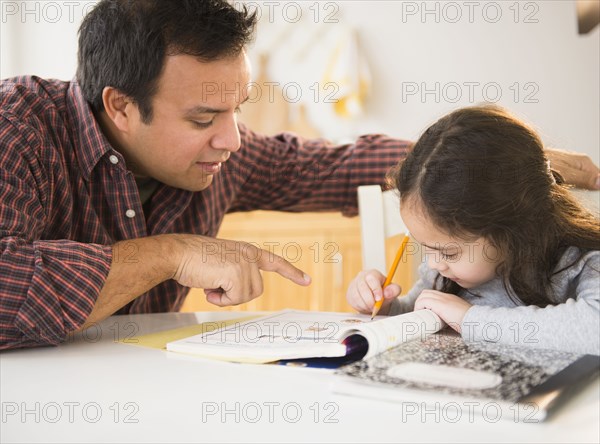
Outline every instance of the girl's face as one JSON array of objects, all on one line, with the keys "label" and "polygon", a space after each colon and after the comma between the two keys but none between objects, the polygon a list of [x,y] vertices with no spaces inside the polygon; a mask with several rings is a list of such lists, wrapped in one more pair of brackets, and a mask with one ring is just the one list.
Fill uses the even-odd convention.
[{"label": "girl's face", "polygon": [[438,271],[441,275],[454,281],[462,287],[467,289],[476,287],[489,281],[496,277],[496,269],[501,261],[498,251],[487,239],[483,238],[466,240],[451,236],[438,228],[433,224],[422,210],[421,203],[418,198],[409,197],[401,204],[401,216],[413,238],[423,246],[428,266],[432,269]]}]

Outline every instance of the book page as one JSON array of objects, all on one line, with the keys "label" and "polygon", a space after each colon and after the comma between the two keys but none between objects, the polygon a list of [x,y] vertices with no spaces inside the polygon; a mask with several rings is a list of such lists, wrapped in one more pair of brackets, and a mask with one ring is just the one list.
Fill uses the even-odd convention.
[{"label": "book page", "polygon": [[367,339],[369,346],[367,353],[363,359],[367,359],[402,343],[415,340],[423,340],[429,335],[442,329],[446,325],[435,313],[429,310],[419,310],[395,316],[385,317],[375,321],[358,325],[354,328],[348,329],[343,332],[343,338],[356,334],[360,334]]},{"label": "book page", "polygon": [[[284,310],[247,322],[237,323],[226,328],[190,337],[167,344],[167,350],[195,354],[213,358],[242,362],[253,362],[258,363],[289,359],[315,357],[338,357],[347,355],[347,347],[342,342],[348,330],[354,330],[356,325],[371,323],[370,316],[361,314]],[[374,322],[386,317],[378,316]]]},{"label": "book page", "polygon": [[341,357],[348,353],[347,345],[343,343],[343,339],[358,333],[370,341],[367,356],[374,355],[402,342],[419,338],[440,329],[441,322],[435,314],[427,310],[392,317],[380,316],[371,321],[370,316],[361,314],[284,310],[260,318],[234,324],[225,328],[168,343],[167,350],[200,355],[211,358],[239,362],[267,363],[279,360],[318,357]]}]

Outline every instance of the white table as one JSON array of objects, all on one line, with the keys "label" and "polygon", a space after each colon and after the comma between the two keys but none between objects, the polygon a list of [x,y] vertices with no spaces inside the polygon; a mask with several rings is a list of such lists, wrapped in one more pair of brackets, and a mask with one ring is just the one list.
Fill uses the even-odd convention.
[{"label": "white table", "polygon": [[240,313],[177,313],[110,317],[88,334],[87,338],[79,336],[58,347],[11,351],[0,354],[0,399],[2,408],[0,439],[1,443],[16,442],[306,442],[313,441],[336,442],[600,442],[600,383],[598,379],[574,397],[551,420],[538,424],[523,424],[504,419],[494,422],[475,415],[449,419],[424,409],[415,413],[402,409],[403,405],[336,395],[328,389],[333,377],[331,371],[263,365],[243,365],[218,362],[115,342],[115,338],[169,329],[201,322],[240,317]]}]

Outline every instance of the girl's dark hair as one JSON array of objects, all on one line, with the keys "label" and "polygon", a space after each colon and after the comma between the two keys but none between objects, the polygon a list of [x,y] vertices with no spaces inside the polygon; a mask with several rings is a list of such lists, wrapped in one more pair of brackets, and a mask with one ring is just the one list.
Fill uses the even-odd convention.
[{"label": "girl's dark hair", "polygon": [[[542,141],[533,130],[503,109],[492,106],[478,106],[458,110],[442,118],[426,130],[407,157],[390,175],[391,180],[400,193],[401,202],[417,197],[425,213],[438,228],[452,236],[467,239],[484,237],[496,247],[502,259],[497,270],[511,299],[530,305],[545,306],[551,303],[548,285],[563,251],[570,246],[579,247],[583,251],[600,250],[600,221],[571,195],[559,174],[551,169],[544,154]],[[441,291],[457,294],[461,288],[454,282],[442,277]]]},{"label": "girl's dark hair", "polygon": [[166,56],[182,54],[193,56],[204,62],[213,61],[237,55],[252,38],[256,22],[256,12],[250,14],[245,6],[237,9],[224,0],[101,0],[84,19],[79,31],[79,41],[77,79],[85,98],[96,112],[103,110],[102,93],[105,86],[112,86],[131,98],[138,104],[143,122],[148,123],[152,120],[152,99],[156,92],[158,79],[162,71]]}]

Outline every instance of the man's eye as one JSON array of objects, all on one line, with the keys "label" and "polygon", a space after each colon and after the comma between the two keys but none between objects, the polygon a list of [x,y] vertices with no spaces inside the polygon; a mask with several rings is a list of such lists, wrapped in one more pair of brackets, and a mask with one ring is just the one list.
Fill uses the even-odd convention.
[{"label": "man's eye", "polygon": [[192,124],[198,128],[204,129],[210,127],[213,123],[212,119],[211,121],[207,122],[192,121]]}]

